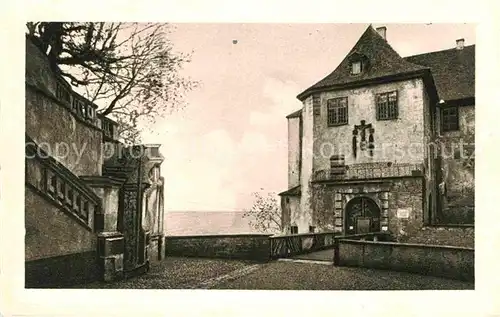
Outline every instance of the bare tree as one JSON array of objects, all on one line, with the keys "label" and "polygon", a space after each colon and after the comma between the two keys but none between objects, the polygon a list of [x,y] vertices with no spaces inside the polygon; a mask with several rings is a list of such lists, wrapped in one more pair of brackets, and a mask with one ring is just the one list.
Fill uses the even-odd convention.
[{"label": "bare tree", "polygon": [[257,192],[251,193],[254,197],[254,201],[251,209],[245,211],[243,217],[249,218],[251,227],[261,232],[273,233],[277,233],[281,232],[283,228],[281,218],[281,210],[278,203],[277,198],[275,193],[268,193],[267,195]]},{"label": "bare tree", "polygon": [[197,82],[181,76],[180,71],[185,63],[190,62],[191,54],[177,53],[173,51],[173,44],[167,39],[172,27],[168,24],[156,23],[115,23],[93,22],[78,23],[74,22],[28,22],[27,33],[38,40],[44,51],[50,51],[53,62],[59,66],[60,73],[88,99],[99,106],[99,112],[104,115],[109,115],[120,123],[120,136],[128,143],[140,141],[140,124],[154,123],[157,118],[162,117],[173,110],[183,108],[185,104],[184,99],[185,93],[196,86]]}]

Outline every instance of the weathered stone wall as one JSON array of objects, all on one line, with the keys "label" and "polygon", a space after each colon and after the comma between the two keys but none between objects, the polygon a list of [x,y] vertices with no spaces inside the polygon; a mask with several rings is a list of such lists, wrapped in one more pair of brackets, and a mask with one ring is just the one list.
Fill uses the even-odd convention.
[{"label": "weathered stone wall", "polygon": [[443,175],[446,186],[446,195],[442,213],[437,220],[441,223],[466,223],[470,224],[474,223],[474,191],[475,185],[474,160],[469,160],[469,157],[474,154],[475,146],[475,105],[459,107],[459,131],[442,132],[442,139],[444,144],[443,157]]},{"label": "weathered stone wall", "polygon": [[[330,169],[330,157],[334,154],[345,154],[345,164],[376,162],[409,163],[423,163],[424,159],[424,85],[421,79],[408,80],[359,88],[321,93],[319,111],[314,117],[314,154],[313,171]],[[352,148],[352,138],[354,125],[359,125],[361,120],[365,120],[367,124],[371,124],[375,131],[374,136],[375,149],[373,157],[368,156],[368,151],[361,152],[358,145],[358,154],[356,159],[353,155]],[[397,119],[376,121],[376,94],[395,90],[398,92],[398,99],[399,115]],[[339,126],[328,127],[327,120],[327,99],[348,96],[348,124]]]},{"label": "weathered stone wall", "polygon": [[431,108],[429,97],[426,91],[424,89],[424,108],[423,106],[424,114],[424,144],[426,145],[424,148],[424,173],[425,179],[424,202],[423,218],[424,224],[431,224],[432,212],[436,210],[436,200],[437,196],[436,189],[436,166],[435,162],[437,151],[435,144],[435,133],[436,125],[435,121],[436,119],[433,115]]},{"label": "weathered stone wall", "polygon": [[470,281],[474,281],[474,249],[466,248],[411,244],[401,243],[348,240],[340,239],[338,242],[337,257],[339,266],[353,266],[378,269],[385,269],[415,273]]},{"label": "weathered stone wall", "polygon": [[25,287],[29,288],[44,287],[61,287],[98,280],[102,277],[97,255],[97,238],[88,228],[83,226],[46,199],[29,187],[25,187]]},{"label": "weathered stone wall", "polygon": [[418,243],[436,245],[441,245],[465,247],[474,248],[474,233],[475,231],[473,226],[454,227],[442,226],[424,226],[415,234],[409,237],[408,242],[411,243]]},{"label": "weathered stone wall", "polygon": [[[338,191],[338,188],[336,187],[327,186],[322,184],[314,184],[312,193],[313,193],[312,205],[313,213],[313,225],[320,231],[334,231],[336,226],[336,220],[335,195]],[[342,226],[343,226],[341,218],[338,224],[341,228],[335,231],[342,232]]]},{"label": "weathered stone wall", "polygon": [[300,180],[301,188],[300,215],[295,219],[299,234],[300,233],[307,233],[309,230],[309,226],[312,225],[311,190],[311,181],[313,170],[313,126],[314,122],[313,109],[313,98],[312,96],[304,100],[304,107],[302,113],[303,122],[302,125],[302,148],[301,171]]},{"label": "weathered stone wall", "polygon": [[288,118],[288,188],[292,188],[299,185],[300,179],[300,158],[301,154],[300,147],[300,117]]},{"label": "weathered stone wall", "polygon": [[296,226],[303,221],[301,217],[300,205],[300,201],[301,197],[299,196],[281,196],[282,219],[283,233],[287,234],[290,233],[290,226]]},{"label": "weathered stone wall", "polygon": [[50,203],[49,201],[39,195],[30,188],[26,186],[25,191],[25,261],[30,261],[39,259],[78,253],[82,253],[96,250],[96,236],[87,228],[75,221],[67,214],[61,211],[59,207]]},{"label": "weathered stone wall", "polygon": [[165,256],[172,256],[201,257],[217,258],[238,259],[261,261],[268,261],[270,256],[270,246],[269,235],[264,235],[254,234],[252,235],[229,235],[169,236],[165,237]]},{"label": "weathered stone wall", "polygon": [[393,181],[390,189],[388,202],[389,206],[388,212],[389,224],[389,230],[396,238],[398,242],[406,242],[409,238],[417,233],[422,227],[424,223],[423,220],[423,184],[424,180],[420,177],[408,178],[396,180]]},{"label": "weathered stone wall", "polygon": [[[25,129],[27,136],[27,144],[26,172],[25,187],[25,278],[27,287],[58,287],[102,278],[102,268],[99,262],[97,236],[94,231],[94,212],[100,209],[100,202],[77,176],[82,175],[101,175],[101,155],[102,133],[100,123],[95,113],[95,106],[86,101],[82,101],[82,97],[72,93],[69,84],[57,77],[47,58],[31,41],[26,40],[26,58]],[[33,149],[37,149],[37,155],[31,156]]]},{"label": "weathered stone wall", "polygon": [[301,222],[300,215],[300,197],[292,196],[290,198],[289,196],[289,201],[288,205],[290,209],[290,224],[293,225],[297,225],[297,223]]},{"label": "weathered stone wall", "polygon": [[[100,175],[102,163],[101,153],[102,145],[102,131],[90,122],[86,122],[73,115],[68,108],[57,101],[56,78],[48,63],[47,59],[31,41],[26,41],[26,102],[25,106],[26,110],[25,118],[26,126],[26,133],[37,143],[72,172],[76,175]],[[99,121],[94,120],[95,124]]]},{"label": "weathered stone wall", "polygon": [[97,258],[95,250],[81,253],[75,253],[29,261],[25,262],[25,288],[63,288],[79,284],[94,282],[102,278],[102,270]]},{"label": "weathered stone wall", "polygon": [[161,236],[153,236],[150,243],[149,248],[150,260],[153,261],[161,260],[164,258],[165,254],[165,240],[164,236],[160,235]]},{"label": "weathered stone wall", "polygon": [[113,232],[117,231],[118,212],[119,198],[119,188],[108,186],[110,187],[91,187],[97,196],[102,199],[102,205],[101,212],[95,215],[96,219],[95,221],[99,223],[97,226],[100,230],[107,232]]},{"label": "weathered stone wall", "polygon": [[281,215],[282,233],[286,234],[286,233],[290,232],[291,220],[291,211],[289,203],[289,200],[287,196],[282,196],[280,197]]},{"label": "weathered stone wall", "polygon": [[337,232],[345,232],[344,223],[346,205],[354,198],[359,197],[367,197],[373,200],[380,209],[380,221],[381,231],[385,226],[391,232],[398,241],[405,241],[423,227],[423,185],[424,179],[420,177],[405,177],[366,182],[329,183],[314,183],[313,188],[313,214],[314,224],[321,231],[333,230]]}]

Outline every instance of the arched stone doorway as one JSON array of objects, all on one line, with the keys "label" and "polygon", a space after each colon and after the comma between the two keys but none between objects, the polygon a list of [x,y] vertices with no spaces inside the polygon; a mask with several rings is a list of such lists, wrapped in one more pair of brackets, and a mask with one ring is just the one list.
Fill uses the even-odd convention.
[{"label": "arched stone doorway", "polygon": [[373,199],[366,197],[357,197],[350,200],[345,207],[345,226],[344,230],[345,234],[355,234],[371,232],[380,232],[380,216],[381,212],[379,207]]}]

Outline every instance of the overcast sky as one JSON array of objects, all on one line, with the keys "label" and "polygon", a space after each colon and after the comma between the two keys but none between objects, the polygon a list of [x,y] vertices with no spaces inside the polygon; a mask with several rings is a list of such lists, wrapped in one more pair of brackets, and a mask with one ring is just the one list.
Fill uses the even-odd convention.
[{"label": "overcast sky", "polygon": [[[296,98],[298,94],[334,70],[366,29],[369,24],[176,24],[171,38],[177,51],[189,52],[194,50],[192,62],[184,68],[183,74],[203,83],[200,87],[187,95],[188,107],[180,112],[171,115],[157,123],[153,134],[146,133],[144,142],[162,144],[161,151],[166,158],[162,166],[162,173],[166,180],[165,206],[166,210],[241,210],[251,205],[251,191],[281,192],[287,189],[287,124],[286,115],[302,107]],[[455,47],[455,39],[465,38],[465,45],[475,44],[475,26],[471,24],[416,24],[412,25],[386,24],[388,42],[400,55],[406,56]]]}]

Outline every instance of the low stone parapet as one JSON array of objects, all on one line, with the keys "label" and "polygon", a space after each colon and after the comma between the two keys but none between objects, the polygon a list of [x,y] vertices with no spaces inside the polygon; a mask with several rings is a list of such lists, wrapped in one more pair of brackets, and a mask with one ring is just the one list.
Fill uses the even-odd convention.
[{"label": "low stone parapet", "polygon": [[270,257],[270,234],[238,234],[234,235],[201,235],[179,236],[166,236],[165,241],[165,256],[198,257],[223,258],[231,259],[250,260],[262,262],[268,261]]},{"label": "low stone parapet", "polygon": [[421,274],[470,281],[474,281],[474,249],[472,248],[432,245],[402,243],[374,241],[366,241],[346,239],[338,239],[336,242],[336,254],[334,264],[338,266],[351,266],[378,269],[383,269]]}]

